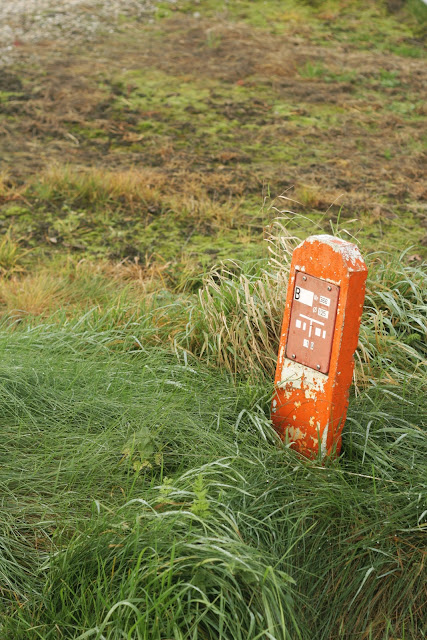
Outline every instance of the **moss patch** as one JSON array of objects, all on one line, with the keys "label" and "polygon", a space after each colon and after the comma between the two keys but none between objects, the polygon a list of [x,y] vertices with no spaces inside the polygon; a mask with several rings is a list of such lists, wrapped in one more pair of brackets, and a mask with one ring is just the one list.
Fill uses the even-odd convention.
[{"label": "moss patch", "polygon": [[[162,5],[160,10],[169,14],[150,25],[123,22],[122,32],[86,51],[61,52],[38,48],[38,61],[0,77],[0,110],[6,135],[0,139],[0,151],[7,171],[0,186],[0,225],[31,252],[27,260],[43,260],[60,253],[107,258],[150,260],[166,266],[181,284],[181,274],[196,274],[225,257],[252,259],[264,254],[261,242],[264,226],[284,210],[291,230],[302,225],[304,232],[329,231],[339,223],[360,236],[366,249],[401,249],[416,244],[414,255],[422,255],[426,245],[423,174],[425,140],[421,123],[426,115],[420,92],[427,81],[424,63],[416,57],[403,56],[392,49],[404,45],[408,37],[420,53],[418,25],[405,9],[392,15],[378,4],[343,3],[239,2],[221,5],[205,1],[196,6],[183,2]],[[367,35],[373,36],[375,51],[369,50]]]}]

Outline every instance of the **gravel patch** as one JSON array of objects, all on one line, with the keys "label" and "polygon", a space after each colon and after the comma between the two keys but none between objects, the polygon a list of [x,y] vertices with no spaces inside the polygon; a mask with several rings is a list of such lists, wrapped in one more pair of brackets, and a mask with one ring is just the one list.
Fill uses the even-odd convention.
[{"label": "gravel patch", "polygon": [[70,45],[83,41],[89,41],[103,34],[107,34],[116,31],[124,17],[144,21],[152,19],[156,0],[0,0],[0,68],[9,65],[22,56],[22,46],[43,41],[57,41],[62,45]]}]

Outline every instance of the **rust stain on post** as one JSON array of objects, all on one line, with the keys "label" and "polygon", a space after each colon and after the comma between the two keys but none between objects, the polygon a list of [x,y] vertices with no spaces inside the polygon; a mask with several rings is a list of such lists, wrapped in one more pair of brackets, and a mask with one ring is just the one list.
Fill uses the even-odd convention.
[{"label": "rust stain on post", "polygon": [[292,260],[275,379],[276,392],[272,404],[272,422],[284,440],[288,437],[294,448],[309,457],[317,456],[320,447],[321,456],[327,455],[333,450],[339,453],[341,446],[341,433],[347,413],[349,389],[351,383],[364,299],[367,269],[359,250],[354,244],[326,235],[319,235],[310,237],[295,249]]}]

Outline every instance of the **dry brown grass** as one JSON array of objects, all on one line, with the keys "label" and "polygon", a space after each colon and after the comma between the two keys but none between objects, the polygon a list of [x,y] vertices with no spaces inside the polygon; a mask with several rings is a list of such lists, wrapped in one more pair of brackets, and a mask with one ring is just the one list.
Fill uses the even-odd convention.
[{"label": "dry brown grass", "polygon": [[4,204],[8,202],[21,199],[24,187],[20,187],[15,183],[7,172],[0,172],[0,205]]},{"label": "dry brown grass", "polygon": [[44,272],[23,277],[14,276],[8,280],[0,280],[0,299],[2,304],[7,312],[12,315],[17,316],[31,315],[32,316],[46,316],[63,307],[66,302],[66,297],[62,281],[57,277],[49,273]]},{"label": "dry brown grass", "polygon": [[73,202],[77,202],[101,206],[110,202],[121,203],[132,213],[141,202],[148,203],[156,202],[161,198],[160,191],[166,187],[166,177],[155,170],[150,168],[132,168],[127,170],[107,171],[96,168],[85,168],[79,169],[75,167],[59,165],[51,165],[28,187],[42,198],[53,202],[59,198]]},{"label": "dry brown grass", "polygon": [[18,240],[13,238],[10,228],[0,239],[0,276],[6,277],[19,272],[23,272],[22,262],[24,257],[28,252],[22,249]]},{"label": "dry brown grass", "polygon": [[207,226],[220,229],[227,229],[236,225],[237,221],[242,218],[241,212],[242,206],[242,201],[229,199],[224,202],[219,202],[208,196],[204,188],[197,184],[187,184],[187,189],[182,193],[177,194],[167,199],[170,210],[178,212],[183,216],[190,218],[192,223],[198,228]]},{"label": "dry brown grass", "polygon": [[[262,370],[270,377],[274,375],[288,280],[291,254],[299,239],[289,234],[283,221],[279,219],[272,225],[267,234],[271,256],[268,267],[254,273],[231,261],[212,271],[204,280],[199,293],[199,301],[191,307],[191,321],[184,326],[174,327],[174,340],[180,346],[232,372],[258,375]],[[388,384],[402,385],[402,371],[406,371],[414,380],[421,377],[425,362],[422,357],[425,332],[425,319],[420,319],[424,306],[426,281],[423,269],[402,264],[397,258],[393,260],[377,258],[368,278],[365,307],[356,362],[354,377],[356,392],[370,386],[373,379],[380,378]],[[342,230],[342,236],[349,240],[348,232]]]},{"label": "dry brown grass", "polygon": [[49,266],[39,266],[35,272],[16,274],[9,278],[0,278],[0,308],[4,313],[16,316],[46,317],[59,312],[65,312],[68,316],[88,308],[96,308],[102,311],[119,304],[136,310],[146,298],[165,283],[163,272],[168,267],[148,264],[142,265],[136,260],[132,261],[128,260],[117,263],[106,261],[95,262],[87,260],[75,261],[69,259]]},{"label": "dry brown grass", "polygon": [[176,340],[201,356],[224,367],[234,373],[245,371],[254,373],[261,368],[270,374],[275,365],[283,311],[285,302],[291,253],[299,239],[289,234],[287,230],[280,221],[276,221],[267,231],[267,241],[270,245],[271,255],[269,266],[260,273],[249,274],[242,270],[242,266],[230,261],[215,269],[204,279],[202,287],[199,292],[199,302],[197,306],[197,314],[193,315],[193,330],[188,333],[188,327]]},{"label": "dry brown grass", "polygon": [[92,167],[77,167],[69,165],[53,164],[27,183],[16,196],[23,198],[25,193],[52,204],[59,200],[78,205],[95,206],[99,209],[103,206],[122,207],[128,215],[140,212],[143,204],[147,210],[173,211],[183,217],[189,217],[194,225],[199,227],[205,225],[229,228],[235,224],[242,206],[242,196],[243,186],[232,182],[230,176],[207,175],[199,173],[189,172],[168,176],[164,172],[148,167],[133,167],[128,169],[104,170]]},{"label": "dry brown grass", "polygon": [[324,200],[323,194],[320,192],[320,188],[316,186],[312,185],[308,185],[300,184],[295,189],[294,196],[296,200],[306,208],[313,208],[317,209],[321,207]]}]

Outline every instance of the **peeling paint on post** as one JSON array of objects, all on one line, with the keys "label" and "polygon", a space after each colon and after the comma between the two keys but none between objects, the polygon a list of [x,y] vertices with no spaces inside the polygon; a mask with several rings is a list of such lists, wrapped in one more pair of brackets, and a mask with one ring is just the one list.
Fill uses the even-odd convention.
[{"label": "peeling paint on post", "polygon": [[354,355],[357,345],[364,300],[367,268],[357,247],[353,244],[328,235],[318,235],[309,237],[295,249],[292,259],[275,379],[275,393],[272,403],[272,422],[283,439],[288,439],[296,450],[309,457],[317,457],[319,450],[322,457],[333,452],[339,453],[341,446],[341,432],[345,421],[354,365]]}]

